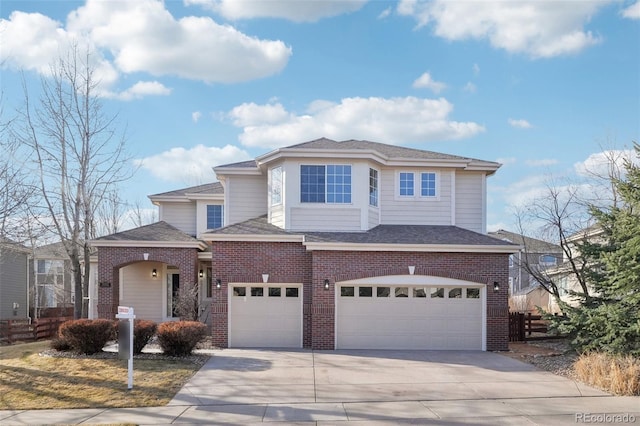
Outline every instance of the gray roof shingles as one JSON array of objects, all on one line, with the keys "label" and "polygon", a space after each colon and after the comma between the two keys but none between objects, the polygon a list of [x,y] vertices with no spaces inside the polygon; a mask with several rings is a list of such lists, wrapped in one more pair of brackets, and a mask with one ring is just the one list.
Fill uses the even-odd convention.
[{"label": "gray roof shingles", "polygon": [[150,197],[177,196],[184,196],[187,194],[207,194],[209,195],[224,194],[224,190],[220,182],[212,182],[214,183],[209,183],[191,187],[176,190],[152,195]]},{"label": "gray roof shingles", "polygon": [[191,236],[163,221],[132,229],[109,235],[95,239],[98,241],[140,241],[161,242],[163,241],[196,242],[200,241]]},{"label": "gray roof shingles", "polygon": [[499,239],[454,226],[422,225],[379,225],[367,231],[357,232],[289,232],[268,223],[266,215],[223,228],[207,231],[212,234],[239,235],[304,235],[306,241],[311,242],[370,244],[412,244],[445,245],[479,245],[494,246],[514,245]]}]

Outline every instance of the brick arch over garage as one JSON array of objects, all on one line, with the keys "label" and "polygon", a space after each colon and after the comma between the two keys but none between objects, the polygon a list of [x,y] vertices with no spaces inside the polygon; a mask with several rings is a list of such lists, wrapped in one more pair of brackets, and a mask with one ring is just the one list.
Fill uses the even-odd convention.
[{"label": "brick arch over garage", "polygon": [[182,283],[197,283],[198,249],[192,248],[139,247],[98,247],[98,316],[102,318],[111,319],[115,318],[119,299],[119,269],[130,264],[145,261],[145,253],[149,255],[146,261],[159,262],[178,267]]}]

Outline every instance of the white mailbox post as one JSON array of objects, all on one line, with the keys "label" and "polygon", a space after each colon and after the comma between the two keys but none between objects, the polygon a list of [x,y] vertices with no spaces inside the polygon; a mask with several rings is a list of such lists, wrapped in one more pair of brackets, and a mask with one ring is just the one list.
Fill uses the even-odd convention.
[{"label": "white mailbox post", "polygon": [[120,319],[119,328],[119,335],[118,339],[119,347],[119,358],[128,360],[128,390],[133,389],[133,349],[134,327],[134,322],[135,316],[133,307],[118,306],[118,312],[115,318]]}]

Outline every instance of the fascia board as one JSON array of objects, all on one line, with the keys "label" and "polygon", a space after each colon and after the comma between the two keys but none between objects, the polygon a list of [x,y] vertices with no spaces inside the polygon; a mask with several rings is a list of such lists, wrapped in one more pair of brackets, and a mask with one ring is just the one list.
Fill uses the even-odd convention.
[{"label": "fascia board", "polygon": [[225,234],[203,233],[198,237],[207,241],[220,242],[224,241],[249,242],[293,242],[302,243],[304,239],[304,235],[287,235],[273,234],[269,235],[257,234]]},{"label": "fascia board", "polygon": [[200,241],[189,242],[181,241],[150,241],[128,240],[90,240],[90,246],[95,247],[127,247],[172,248],[195,248],[203,250],[207,248],[207,243]]},{"label": "fascia board", "polygon": [[304,242],[304,244],[309,251],[321,250],[328,251],[375,251],[418,252],[446,252],[469,253],[487,253],[510,254],[515,253],[519,251],[519,246],[487,245],[458,245],[436,244],[369,244],[347,243]]},{"label": "fascia board", "polygon": [[216,174],[219,178],[219,180],[222,180],[221,176],[230,175],[256,175],[258,176],[264,174],[259,168],[255,168],[241,167],[239,168],[223,167],[213,169]]}]

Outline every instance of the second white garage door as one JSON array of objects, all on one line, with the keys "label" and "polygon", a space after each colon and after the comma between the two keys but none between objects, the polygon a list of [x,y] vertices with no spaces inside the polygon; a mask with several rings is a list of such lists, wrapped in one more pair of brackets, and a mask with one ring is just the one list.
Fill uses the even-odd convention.
[{"label": "second white garage door", "polygon": [[483,319],[484,289],[480,286],[461,286],[457,287],[414,285],[360,285],[337,285],[336,347],[340,349],[423,349],[446,350],[483,350]]},{"label": "second white garage door", "polygon": [[229,322],[228,326],[229,338],[229,347],[259,347],[302,348],[302,287],[290,284],[278,284],[260,285],[255,284],[229,284]]}]

